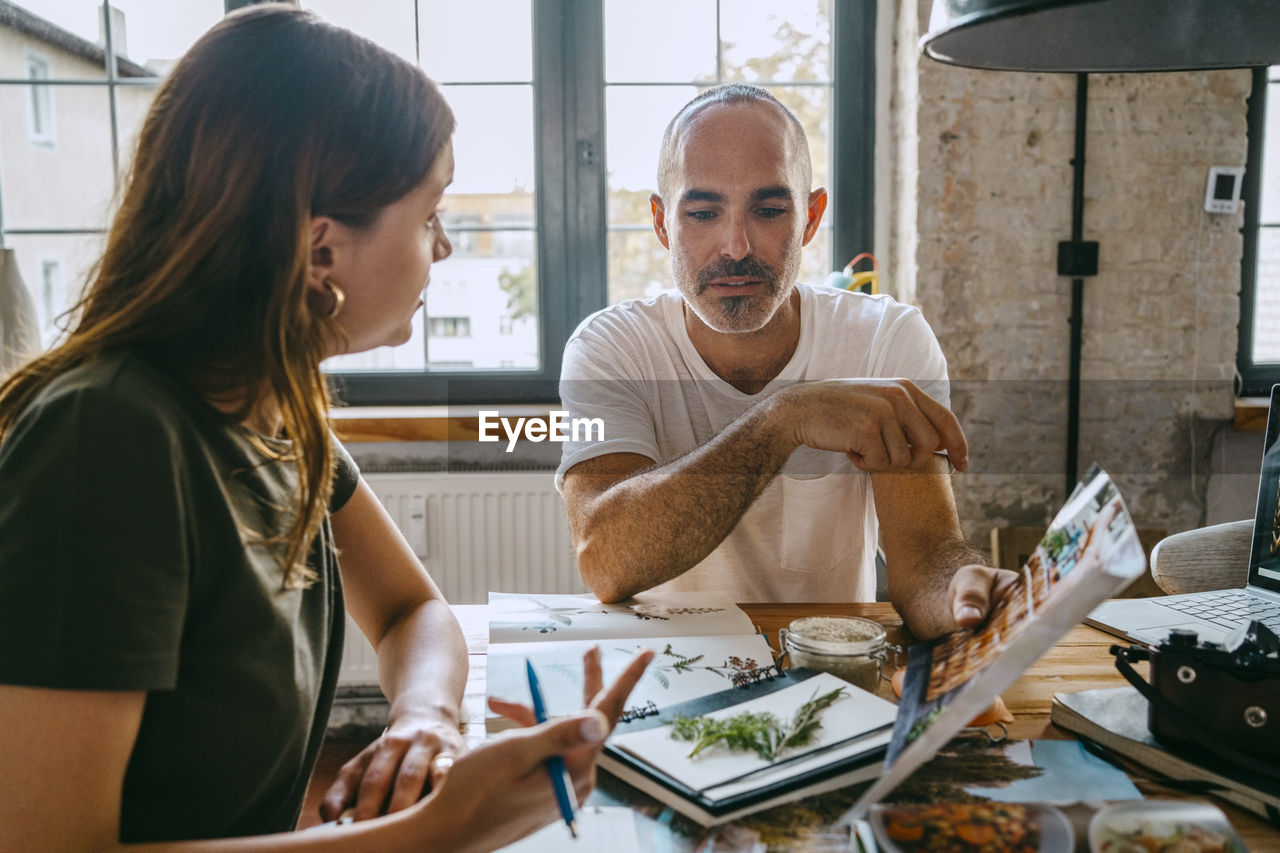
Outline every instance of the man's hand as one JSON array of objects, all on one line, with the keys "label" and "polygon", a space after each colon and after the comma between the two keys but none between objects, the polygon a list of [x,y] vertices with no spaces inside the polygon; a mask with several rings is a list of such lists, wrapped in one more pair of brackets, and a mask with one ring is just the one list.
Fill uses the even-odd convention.
[{"label": "man's hand", "polygon": [[958,421],[952,412],[923,392],[910,380],[826,380],[792,386],[778,393],[773,399],[781,408],[781,416],[794,432],[795,442],[822,450],[844,452],[859,469],[871,472],[906,467],[935,452],[946,451],[955,469],[963,471],[967,466],[967,444]]},{"label": "man's hand", "polygon": [[407,808],[438,786],[452,764],[453,757],[461,754],[466,748],[456,720],[443,715],[422,713],[418,715],[405,714],[394,720],[382,735],[344,765],[322,801],[320,812],[324,820],[335,820],[350,806],[354,805],[354,819],[359,821]]},{"label": "man's hand", "polygon": [[980,625],[987,617],[994,603],[1004,595],[1019,576],[1016,572],[973,564],[961,566],[950,579],[949,598],[956,628],[971,628]]}]

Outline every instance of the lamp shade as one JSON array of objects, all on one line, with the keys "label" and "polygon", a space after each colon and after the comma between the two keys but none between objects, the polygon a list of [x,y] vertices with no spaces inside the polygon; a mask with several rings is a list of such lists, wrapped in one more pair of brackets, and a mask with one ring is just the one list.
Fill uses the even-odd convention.
[{"label": "lamp shade", "polygon": [[921,42],[926,55],[949,64],[985,69],[1054,72],[1142,72],[1264,66],[1280,63],[1280,0],[934,0],[929,32]]}]

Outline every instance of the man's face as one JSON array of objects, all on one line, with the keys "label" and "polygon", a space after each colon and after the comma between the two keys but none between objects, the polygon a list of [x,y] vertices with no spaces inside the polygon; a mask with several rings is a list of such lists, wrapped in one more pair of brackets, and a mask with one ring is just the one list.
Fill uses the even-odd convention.
[{"label": "man's face", "polygon": [[675,161],[668,177],[665,203],[655,202],[655,229],[672,254],[672,275],[689,308],[711,329],[724,333],[754,332],[764,327],[790,296],[799,271],[801,248],[809,236],[810,195],[797,146],[803,144],[779,109],[769,104],[750,102],[706,107],[685,120],[678,132]]}]

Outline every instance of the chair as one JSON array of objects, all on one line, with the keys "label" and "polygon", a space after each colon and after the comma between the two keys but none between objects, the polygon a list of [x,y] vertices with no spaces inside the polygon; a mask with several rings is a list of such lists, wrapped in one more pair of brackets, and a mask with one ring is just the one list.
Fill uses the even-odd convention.
[{"label": "chair", "polygon": [[1253,519],[1224,523],[1179,533],[1162,539],[1151,552],[1151,573],[1157,585],[1167,593],[1176,594],[1242,587],[1246,584],[1253,531]]}]

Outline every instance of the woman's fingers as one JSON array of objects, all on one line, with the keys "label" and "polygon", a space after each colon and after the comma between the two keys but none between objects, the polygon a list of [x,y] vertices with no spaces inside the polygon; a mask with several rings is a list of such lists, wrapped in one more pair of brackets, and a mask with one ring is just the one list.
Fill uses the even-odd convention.
[{"label": "woman's fingers", "polygon": [[627,698],[654,656],[653,650],[644,650],[635,656],[615,681],[592,701],[591,706],[603,712],[610,722],[610,728],[617,723],[624,709]]},{"label": "woman's fingers", "polygon": [[584,706],[590,706],[593,701],[603,688],[603,678],[601,664],[601,654],[599,646],[592,646],[584,655],[584,677],[583,702]]}]

